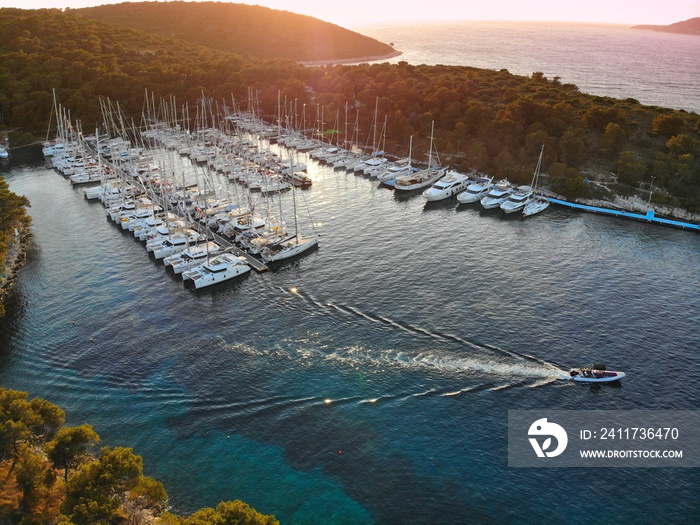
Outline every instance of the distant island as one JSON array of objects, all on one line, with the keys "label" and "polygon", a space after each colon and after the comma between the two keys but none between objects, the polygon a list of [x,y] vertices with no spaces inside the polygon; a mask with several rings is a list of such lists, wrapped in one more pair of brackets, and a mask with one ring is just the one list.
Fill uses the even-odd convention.
[{"label": "distant island", "polygon": [[641,25],[633,26],[632,29],[638,29],[662,32],[685,34],[700,35],[700,17],[696,17],[684,21],[678,22],[668,25]]}]

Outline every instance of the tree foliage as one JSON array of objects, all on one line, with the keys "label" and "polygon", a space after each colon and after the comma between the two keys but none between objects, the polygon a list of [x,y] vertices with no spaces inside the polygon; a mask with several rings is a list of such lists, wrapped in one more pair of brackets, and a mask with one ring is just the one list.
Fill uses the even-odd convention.
[{"label": "tree foliage", "polygon": [[47,455],[54,468],[64,469],[64,478],[67,482],[69,470],[74,468],[89,457],[89,452],[92,446],[97,444],[100,440],[98,435],[88,423],[77,427],[64,427],[60,429],[52,441],[47,444]]},{"label": "tree foliage", "polygon": [[75,10],[74,13],[100,21],[156,34],[162,37],[175,38],[218,50],[269,59],[279,58],[300,61],[313,61],[389,55],[394,52],[392,47],[376,40],[338,26],[311,17],[254,5],[202,2],[193,3],[183,2],[156,3],[152,2],[130,2],[114,5],[106,5]]},{"label": "tree foliage", "polygon": [[0,449],[2,453],[2,459],[12,459],[14,463],[18,458],[20,444],[24,443],[34,445],[43,443],[54,435],[63,424],[65,420],[65,413],[58,406],[37,398],[29,400],[27,392],[22,392],[0,388]]},{"label": "tree foliage", "polygon": [[[317,127],[321,114],[326,115],[323,132],[333,127],[344,132],[334,136],[340,141],[349,140],[358,121],[360,147],[371,147],[375,104],[379,106],[379,123],[386,117],[386,152],[405,157],[412,136],[414,162],[425,160],[431,122],[435,122],[435,143],[443,161],[507,178],[517,183],[529,182],[541,145],[546,144],[542,172],[559,163],[581,174],[617,172],[621,152],[633,152],[645,168],[633,187],[650,175],[683,208],[700,213],[700,160],[696,146],[700,139],[700,119],[696,113],[644,106],[632,99],[621,100],[583,94],[574,86],[536,72],[530,77],[468,67],[377,63],[307,68],[291,62],[254,59],[222,50],[210,41],[229,36],[223,28],[206,32],[197,40],[186,40],[174,29],[169,40],[137,29],[155,30],[151,9],[169,21],[163,28],[180,27],[179,12],[191,8],[193,29],[218,13],[226,21],[228,5],[207,3],[202,7],[178,3],[104,6],[91,11],[26,10],[2,9],[0,15],[0,104],[6,125],[44,134],[51,112],[51,88],[55,88],[61,102],[84,122],[101,122],[99,97],[106,97],[138,121],[144,105],[144,90],[176,101],[191,112],[181,120],[193,124],[204,92],[222,112],[224,106],[255,107],[259,115],[273,122],[280,98],[287,114],[295,107],[294,120],[302,128]],[[111,9],[138,12],[148,19],[116,17],[130,28],[107,23],[108,16],[100,15],[101,21],[86,18]],[[272,40],[263,37],[248,40],[263,47]],[[570,195],[586,186],[570,182]],[[231,44],[226,50],[255,54]],[[330,121],[338,114],[340,121],[337,126]],[[347,107],[348,134],[344,136]]]},{"label": "tree foliage", "polygon": [[188,517],[182,517],[165,512],[168,502],[168,495],[162,483],[156,479],[143,475],[143,460],[129,447],[103,447],[96,458],[89,450],[101,439],[89,424],[73,427],[62,427],[66,415],[58,406],[37,398],[28,401],[28,393],[0,388],[0,439],[5,455],[0,463],[0,475],[5,477],[0,486],[0,523],[27,525],[52,523],[58,525],[136,525],[144,523],[195,525],[279,525],[274,516],[263,515],[239,500],[220,503],[216,509],[205,508]]}]

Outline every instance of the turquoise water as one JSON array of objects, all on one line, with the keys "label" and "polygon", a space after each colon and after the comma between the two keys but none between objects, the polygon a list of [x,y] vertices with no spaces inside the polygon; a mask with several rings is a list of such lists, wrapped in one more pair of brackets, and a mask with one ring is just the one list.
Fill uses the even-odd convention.
[{"label": "turquoise water", "polygon": [[[34,246],[20,275],[7,317],[0,325],[0,384],[55,401],[67,410],[71,425],[91,421],[107,445],[129,445],[144,457],[147,473],[165,482],[174,511],[187,512],[237,497],[287,523],[585,523],[590,517],[570,510],[589,501],[608,509],[598,522],[695,523],[699,506],[698,469],[512,469],[507,466],[507,410],[512,409],[698,409],[700,238],[693,233],[555,209],[527,220],[509,219],[451,202],[428,206],[419,195],[400,198],[370,180],[310,164],[314,187],[303,194],[321,238],[320,250],[265,274],[254,274],[215,289],[195,294],[148,256],[141,244],[106,220],[102,205],[89,203],[59,175],[37,163],[14,164],[2,172],[15,192],[29,196],[34,224]],[[621,387],[594,388],[557,380],[567,366],[600,361],[629,373]]]}]

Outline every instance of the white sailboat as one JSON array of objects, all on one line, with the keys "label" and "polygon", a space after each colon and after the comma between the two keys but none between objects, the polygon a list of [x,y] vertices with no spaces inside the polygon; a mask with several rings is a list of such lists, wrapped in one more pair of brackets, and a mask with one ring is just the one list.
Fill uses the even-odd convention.
[{"label": "white sailboat", "polygon": [[432,185],[446,174],[447,169],[439,167],[433,167],[432,163],[433,159],[434,125],[434,120],[431,127],[430,144],[428,162],[428,168],[414,173],[397,177],[394,186],[395,190],[406,191],[411,191],[423,188]]},{"label": "white sailboat", "polygon": [[541,167],[544,146],[543,144],[533,178],[532,188],[533,190],[533,196],[525,206],[521,214],[525,217],[537,214],[545,210],[550,204],[549,200],[545,197],[536,193],[539,180],[539,176]]},{"label": "white sailboat", "polygon": [[287,238],[280,241],[269,244],[260,249],[260,254],[264,262],[268,263],[280,261],[294,257],[303,253],[317,246],[318,240],[317,236],[307,237],[303,237],[299,230],[298,221],[296,199],[296,187],[292,187],[292,193],[294,216],[294,234]]}]

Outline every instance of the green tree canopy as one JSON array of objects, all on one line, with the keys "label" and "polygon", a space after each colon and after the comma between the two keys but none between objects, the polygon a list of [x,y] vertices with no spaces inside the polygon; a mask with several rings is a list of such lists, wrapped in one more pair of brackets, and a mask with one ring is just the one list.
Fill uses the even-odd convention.
[{"label": "green tree canopy", "polygon": [[44,400],[36,398],[28,401],[28,393],[0,388],[0,445],[3,459],[10,457],[17,460],[18,447],[21,442],[42,443],[51,438],[65,422],[65,412],[55,405]]},{"label": "green tree canopy", "polygon": [[47,444],[47,456],[55,468],[64,469],[64,478],[67,482],[69,469],[75,468],[89,457],[90,449],[100,441],[100,437],[98,435],[88,423],[77,427],[64,427],[59,430],[53,440]]}]

